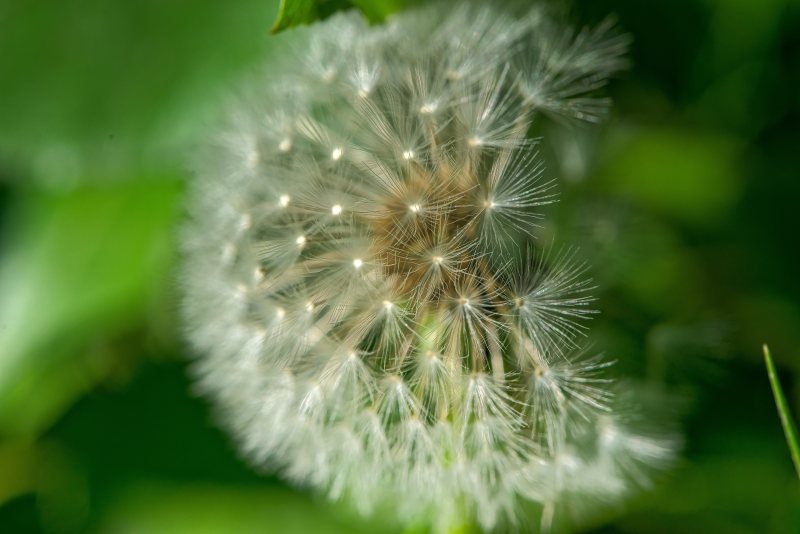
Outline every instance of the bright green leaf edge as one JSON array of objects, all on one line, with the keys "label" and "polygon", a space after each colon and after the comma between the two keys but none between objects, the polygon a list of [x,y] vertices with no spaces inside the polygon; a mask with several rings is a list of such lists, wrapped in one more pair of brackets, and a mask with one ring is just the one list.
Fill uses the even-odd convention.
[{"label": "bright green leaf edge", "polygon": [[420,0],[280,0],[277,17],[270,31],[274,34],[296,26],[311,23],[318,19],[323,18],[337,11],[354,7],[360,10],[370,23],[381,23],[388,15],[411,5],[417,4]]},{"label": "bright green leaf edge", "polygon": [[773,359],[766,343],[763,347],[764,357],[771,386],[786,439],[795,468],[800,479],[800,446],[798,442],[797,430],[791,418],[787,402],[779,381]]},{"label": "bright green leaf edge", "polygon": [[281,0],[276,19],[270,31],[274,34],[295,26],[311,22],[317,18],[316,0]]}]

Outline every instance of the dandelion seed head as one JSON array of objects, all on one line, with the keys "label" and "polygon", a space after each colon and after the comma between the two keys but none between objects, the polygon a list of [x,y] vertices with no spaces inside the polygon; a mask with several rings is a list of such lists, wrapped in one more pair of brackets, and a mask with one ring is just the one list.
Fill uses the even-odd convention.
[{"label": "dandelion seed head", "polygon": [[[249,458],[299,483],[350,501],[364,514],[389,503],[401,521],[417,523],[423,517],[445,530],[467,512],[487,530],[514,519],[518,503],[527,500],[548,503],[591,486],[581,466],[646,476],[642,466],[670,456],[670,447],[621,430],[614,418],[602,359],[574,355],[586,337],[593,299],[588,267],[572,249],[556,250],[536,241],[534,231],[544,216],[543,207],[555,201],[555,185],[526,135],[538,110],[595,122],[606,104],[592,93],[623,63],[624,39],[609,35],[609,27],[574,33],[542,15],[514,18],[493,7],[441,4],[391,17],[386,26],[368,26],[357,14],[340,14],[310,28],[301,59],[260,86],[234,112],[233,128],[196,184],[186,248],[186,323],[196,352],[199,387],[216,399],[226,422]],[[626,466],[615,460],[584,457],[583,450],[634,451],[639,460]],[[602,418],[594,432],[581,434],[574,429]],[[591,434],[595,449],[577,441]]]}]

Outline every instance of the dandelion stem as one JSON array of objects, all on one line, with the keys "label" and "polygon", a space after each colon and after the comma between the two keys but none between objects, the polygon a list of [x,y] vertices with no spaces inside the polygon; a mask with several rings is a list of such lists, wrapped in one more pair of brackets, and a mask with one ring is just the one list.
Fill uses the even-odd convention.
[{"label": "dandelion stem", "polygon": [[794,465],[799,479],[800,477],[800,444],[798,443],[797,430],[791,418],[787,402],[779,381],[775,367],[768,346],[764,343],[763,348],[764,357],[770,382],[778,411]]}]

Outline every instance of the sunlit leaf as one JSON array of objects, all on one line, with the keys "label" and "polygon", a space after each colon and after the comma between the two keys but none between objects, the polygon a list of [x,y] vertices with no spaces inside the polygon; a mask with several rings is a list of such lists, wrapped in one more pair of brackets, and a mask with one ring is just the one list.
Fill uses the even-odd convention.
[{"label": "sunlit leaf", "polygon": [[[375,531],[352,520],[348,521],[317,505],[308,497],[280,488],[241,487],[213,485],[186,485],[150,484],[145,486],[131,488],[110,510],[101,530],[105,532],[140,532],[172,534],[180,533],[203,534],[220,534],[232,532],[262,532],[266,533],[309,532],[325,534],[365,533]],[[388,531],[384,525],[379,531]]]},{"label": "sunlit leaf", "polygon": [[166,165],[179,169],[185,160],[185,146],[206,137],[210,119],[232,80],[263,64],[274,42],[266,31],[277,10],[277,0],[246,0],[234,3],[200,0],[113,2],[84,0],[79,3],[33,0],[29,2],[0,2],[0,20],[4,21],[0,41],[0,181],[7,167],[21,178],[29,177],[59,187],[66,183],[118,180],[142,175],[130,171],[135,168],[158,171]]},{"label": "sunlit leaf", "polygon": [[318,18],[318,0],[281,0],[277,17],[271,29],[272,33],[276,33],[292,27],[312,22]]},{"label": "sunlit leaf", "polygon": [[105,353],[101,345],[122,328],[139,323],[147,302],[155,292],[163,289],[173,252],[172,234],[179,186],[169,181],[142,181],[112,188],[84,188],[61,194],[21,193],[11,214],[14,223],[5,236],[0,277],[0,386],[0,433],[31,433],[45,425],[77,395],[99,379],[114,363],[114,356]]}]

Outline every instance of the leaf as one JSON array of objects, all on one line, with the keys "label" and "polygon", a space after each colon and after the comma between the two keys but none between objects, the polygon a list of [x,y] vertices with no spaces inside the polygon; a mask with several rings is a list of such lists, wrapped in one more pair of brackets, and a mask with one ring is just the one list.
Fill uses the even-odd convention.
[{"label": "leaf", "polygon": [[675,129],[643,128],[627,138],[621,136],[616,139],[617,144],[611,151],[601,177],[614,192],[632,200],[646,208],[668,215],[676,220],[700,226],[719,223],[725,220],[742,193],[741,152],[741,141],[723,135]]},{"label": "leaf", "polygon": [[418,0],[352,0],[353,5],[359,8],[370,21],[376,23],[384,21],[387,16],[391,14],[418,2]]},{"label": "leaf", "polygon": [[[358,3],[345,0],[280,0],[280,4],[277,17],[271,30],[273,34],[278,33],[289,28],[311,23],[319,19],[324,19],[336,12],[351,8]],[[369,18],[369,13],[365,11]],[[374,2],[365,2],[369,4]],[[380,2],[385,0],[377,0]]]},{"label": "leaf", "polygon": [[117,363],[114,351],[102,350],[103,342],[124,330],[141,323],[150,300],[160,294],[168,280],[168,269],[173,256],[173,224],[180,187],[174,181],[152,180],[131,182],[124,186],[97,188],[84,187],[67,193],[50,194],[28,191],[19,194],[9,218],[13,221],[4,240],[3,263],[0,267],[0,378],[0,434],[34,435],[51,421],[80,394],[103,377]]},{"label": "leaf", "polygon": [[789,408],[777,375],[776,369],[768,347],[765,343],[763,346],[764,357],[770,382],[783,429],[794,465],[799,479],[800,477],[800,444],[798,441],[797,430],[791,418]]},{"label": "leaf", "polygon": [[181,484],[152,483],[138,485],[120,493],[121,497],[112,506],[105,518],[100,532],[127,532],[213,534],[235,532],[312,532],[322,534],[393,532],[389,525],[368,524],[338,516],[332,507],[320,506],[304,495],[283,488],[226,486],[207,484]]},{"label": "leaf", "polygon": [[274,41],[266,37],[264,29],[278,9],[278,0],[244,0],[236,3],[211,0],[146,0],[108,3],[104,0],[81,0],[79,9],[71,2],[35,1],[35,8],[25,2],[0,2],[0,20],[7,21],[0,35],[0,166],[20,181],[29,178],[58,187],[72,183],[103,182],[133,178],[159,171],[165,168],[182,170],[186,148],[207,137],[209,125],[221,104],[221,95],[230,91],[231,84],[275,57],[271,52]]},{"label": "leaf", "polygon": [[370,22],[379,23],[385,20],[386,16],[403,8],[418,3],[419,0],[290,0],[281,0],[277,17],[271,30],[273,34],[278,33],[289,28],[311,23],[319,19],[323,19],[338,11],[355,7],[359,9]]},{"label": "leaf", "polygon": [[292,27],[312,22],[318,18],[317,0],[281,0],[277,17],[271,29],[271,33],[275,34]]}]

